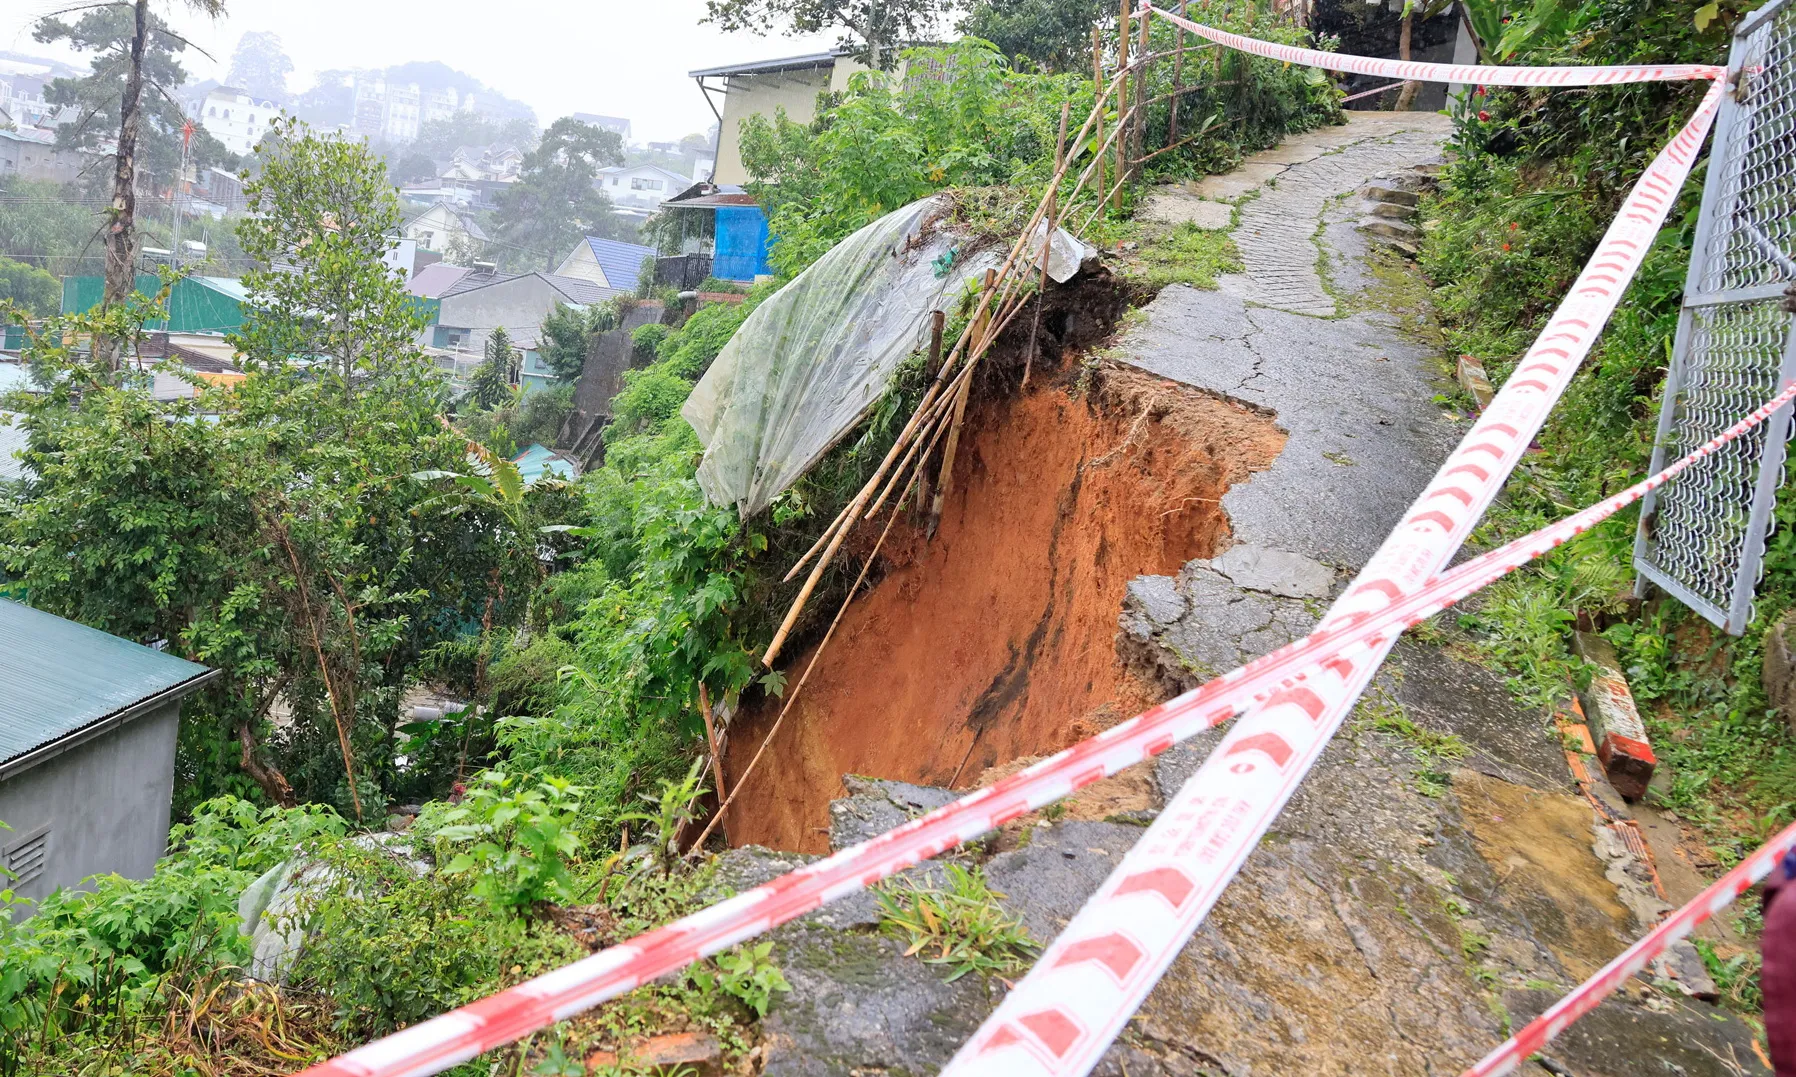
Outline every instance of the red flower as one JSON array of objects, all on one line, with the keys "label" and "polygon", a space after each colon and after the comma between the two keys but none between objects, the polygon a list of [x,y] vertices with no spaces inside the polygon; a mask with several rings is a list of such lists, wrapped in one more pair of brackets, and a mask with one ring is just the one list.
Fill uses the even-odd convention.
[{"label": "red flower", "polygon": [[1510,222],[1509,227],[1512,231],[1519,229],[1519,222]]},{"label": "red flower", "polygon": [[1486,96],[1486,88],[1482,85],[1478,85],[1475,89],[1475,95],[1481,97]]},{"label": "red flower", "polygon": [[1490,119],[1490,114],[1484,110],[1480,110],[1478,113],[1478,117],[1481,122],[1488,122]]},{"label": "red flower", "polygon": [[1510,251],[1511,248],[1509,243],[1504,243],[1501,245],[1501,249],[1506,252]]}]

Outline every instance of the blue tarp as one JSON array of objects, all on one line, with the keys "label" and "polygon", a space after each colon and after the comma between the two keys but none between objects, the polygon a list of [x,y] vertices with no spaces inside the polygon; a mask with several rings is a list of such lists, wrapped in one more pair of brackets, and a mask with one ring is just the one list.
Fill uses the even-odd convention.
[{"label": "blue tarp", "polygon": [[712,274],[720,279],[742,282],[753,282],[757,276],[770,274],[772,270],[767,258],[769,238],[767,218],[758,206],[717,207],[715,225],[715,241]]}]

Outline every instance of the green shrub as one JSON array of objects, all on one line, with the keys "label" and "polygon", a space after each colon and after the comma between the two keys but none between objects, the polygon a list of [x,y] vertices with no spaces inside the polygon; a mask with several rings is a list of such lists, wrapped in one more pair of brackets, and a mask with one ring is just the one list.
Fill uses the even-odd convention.
[{"label": "green shrub", "polygon": [[474,880],[471,892],[508,917],[538,915],[549,904],[567,901],[573,896],[567,861],[583,847],[578,831],[583,790],[553,775],[536,781],[492,769],[477,776],[464,802],[441,813],[435,838],[457,849],[453,859],[440,869],[445,876],[470,875]]},{"label": "green shrub", "polygon": [[660,347],[672,331],[669,326],[659,323],[650,323],[637,327],[632,333],[632,355],[635,362],[641,364],[653,362],[658,356]]}]

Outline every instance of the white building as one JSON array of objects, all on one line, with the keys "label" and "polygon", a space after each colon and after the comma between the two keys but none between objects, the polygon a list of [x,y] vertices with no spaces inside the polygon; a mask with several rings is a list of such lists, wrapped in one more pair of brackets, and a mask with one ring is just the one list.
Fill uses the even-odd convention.
[{"label": "white building", "polygon": [[388,84],[382,128],[382,136],[389,143],[408,143],[417,140],[422,118],[422,94],[419,86],[416,82],[403,85]]},{"label": "white building", "polygon": [[626,167],[614,166],[600,169],[595,182],[599,190],[606,194],[618,212],[632,217],[645,218],[655,212],[663,201],[692,185],[691,179],[655,165],[646,164]]},{"label": "white building", "polygon": [[200,123],[230,152],[241,155],[250,153],[267,130],[271,121],[279,112],[279,106],[271,100],[255,98],[239,88],[221,87],[208,93],[198,109]]}]

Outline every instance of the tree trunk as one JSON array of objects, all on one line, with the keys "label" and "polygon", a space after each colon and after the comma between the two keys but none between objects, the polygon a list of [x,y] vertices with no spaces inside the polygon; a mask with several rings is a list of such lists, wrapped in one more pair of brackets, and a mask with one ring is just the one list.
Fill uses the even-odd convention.
[{"label": "tree trunk", "polygon": [[[1410,6],[1406,4],[1400,25],[1399,50],[1399,60],[1406,62],[1412,59],[1412,42],[1413,12]],[[1402,86],[1393,109],[1400,112],[1409,110],[1413,105],[1421,84],[1416,81],[1408,81]]]},{"label": "tree trunk", "polygon": [[257,741],[252,730],[252,722],[245,721],[239,724],[237,731],[242,750],[241,767],[276,805],[285,808],[295,807],[297,803],[288,781],[278,769],[261,763],[256,757]]},{"label": "tree trunk", "polygon": [[[140,120],[144,57],[149,29],[149,0],[136,0],[134,29],[120,113],[121,123],[117,147],[110,227],[107,234],[103,307],[122,305],[134,289],[133,253],[135,237],[135,156]],[[96,350],[103,348],[109,367],[118,369],[120,341],[96,341]]]}]

